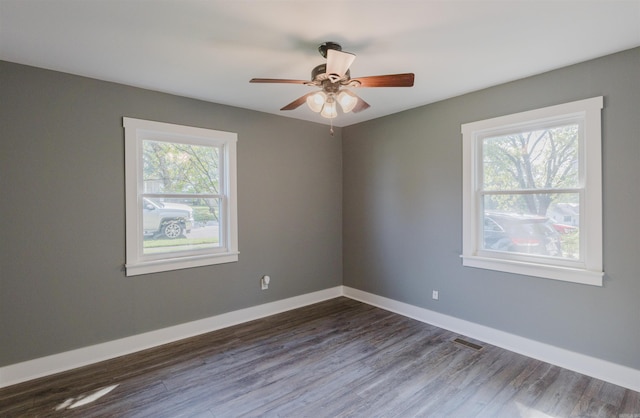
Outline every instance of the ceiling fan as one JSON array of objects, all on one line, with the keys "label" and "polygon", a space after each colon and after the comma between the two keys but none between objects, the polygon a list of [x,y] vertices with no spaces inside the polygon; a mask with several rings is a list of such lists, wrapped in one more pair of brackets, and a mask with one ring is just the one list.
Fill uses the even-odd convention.
[{"label": "ceiling fan", "polygon": [[337,103],[344,113],[352,112],[356,113],[366,109],[371,106],[348,88],[367,87],[411,87],[414,83],[414,73],[407,73],[351,78],[349,68],[355,59],[355,54],[342,51],[342,46],[334,42],[325,42],[318,47],[318,51],[327,60],[326,64],[320,64],[312,70],[310,81],[290,79],[252,78],[250,83],[277,83],[300,84],[321,88],[319,90],[305,94],[279,110],[293,110],[306,102],[311,110],[326,118],[332,119],[337,116]]}]

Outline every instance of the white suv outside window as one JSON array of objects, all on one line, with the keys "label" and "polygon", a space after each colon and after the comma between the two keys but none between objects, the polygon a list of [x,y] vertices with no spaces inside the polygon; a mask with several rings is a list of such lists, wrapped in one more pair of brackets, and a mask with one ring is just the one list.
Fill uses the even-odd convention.
[{"label": "white suv outside window", "polygon": [[193,215],[193,209],[187,205],[176,203],[165,203],[147,198],[143,198],[143,231],[145,237],[158,237],[162,236],[169,239],[176,239],[190,233],[194,222]]}]

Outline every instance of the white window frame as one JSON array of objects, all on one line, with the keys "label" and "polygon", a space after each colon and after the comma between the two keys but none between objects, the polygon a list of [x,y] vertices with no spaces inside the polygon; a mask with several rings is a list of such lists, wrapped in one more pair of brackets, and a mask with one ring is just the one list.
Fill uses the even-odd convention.
[{"label": "white window frame", "polygon": [[[465,124],[461,126],[463,140],[463,246],[462,261],[465,266],[591,285],[602,286],[603,271],[602,260],[602,180],[601,157],[601,110],[603,106],[603,96],[592,98],[499,117]],[[535,130],[537,126],[571,119],[581,121],[585,130],[579,139],[579,187],[581,195],[580,214],[580,242],[581,260],[574,262],[570,262],[541,257],[530,257],[503,252],[483,251],[481,247],[483,220],[480,181],[482,177],[481,140],[492,135],[522,129]]]},{"label": "white window frame", "polygon": [[[237,134],[229,132],[123,117],[123,124],[125,135],[125,180],[126,214],[126,275],[130,276],[239,261],[238,254],[236,151]],[[144,140],[156,140],[219,147],[222,151],[220,156],[222,169],[220,191],[221,197],[220,220],[221,238],[220,246],[204,253],[202,250],[164,253],[160,256],[156,255],[144,255],[143,250],[143,221],[142,216],[143,194],[143,149],[142,145]]]}]

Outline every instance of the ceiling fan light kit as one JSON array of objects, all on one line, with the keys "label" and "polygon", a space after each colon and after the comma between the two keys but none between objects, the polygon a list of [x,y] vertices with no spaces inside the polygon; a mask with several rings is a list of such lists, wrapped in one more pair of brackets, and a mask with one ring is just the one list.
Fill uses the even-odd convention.
[{"label": "ceiling fan light kit", "polygon": [[318,47],[320,54],[327,59],[327,63],[318,65],[312,70],[311,81],[300,80],[256,78],[249,80],[253,83],[278,83],[301,84],[321,88],[321,90],[304,95],[285,106],[280,110],[292,110],[297,108],[305,102],[311,110],[326,118],[332,119],[337,116],[337,103],[344,113],[357,113],[371,106],[347,88],[368,87],[412,87],[414,83],[414,73],[409,73],[362,77],[352,80],[349,69],[355,58],[354,54],[342,51],[342,47],[338,44],[333,42],[326,42]]}]

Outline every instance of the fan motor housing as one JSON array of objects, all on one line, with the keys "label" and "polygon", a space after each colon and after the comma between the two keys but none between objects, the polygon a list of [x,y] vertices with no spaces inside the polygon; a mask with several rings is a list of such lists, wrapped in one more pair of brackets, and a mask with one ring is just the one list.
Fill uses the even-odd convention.
[{"label": "fan motor housing", "polygon": [[[320,64],[313,69],[311,75],[311,79],[313,83],[318,83],[318,84],[322,83],[330,77],[326,73],[326,64]],[[345,84],[350,78],[350,70],[347,70],[344,76],[339,80],[334,82],[336,84]]]},{"label": "fan motor housing", "polygon": [[321,75],[325,75],[326,71],[326,64],[320,64],[313,69],[311,75],[311,80],[314,81],[321,81],[320,78]]}]

